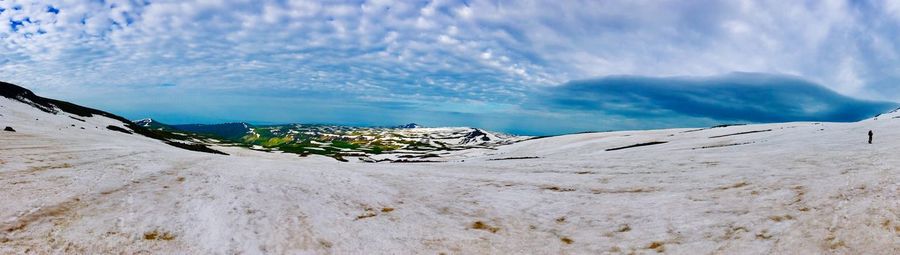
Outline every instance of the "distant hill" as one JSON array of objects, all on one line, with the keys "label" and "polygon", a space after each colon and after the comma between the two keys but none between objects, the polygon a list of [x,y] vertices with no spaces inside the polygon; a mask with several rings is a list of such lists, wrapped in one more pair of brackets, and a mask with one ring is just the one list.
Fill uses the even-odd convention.
[{"label": "distant hill", "polygon": [[195,124],[173,125],[167,126],[177,130],[201,134],[212,135],[231,140],[239,140],[248,134],[251,130],[252,125],[242,122],[236,123],[210,124]]},{"label": "distant hill", "polygon": [[415,123],[410,123],[408,124],[396,126],[396,128],[405,129],[415,128],[419,128],[423,127]]}]

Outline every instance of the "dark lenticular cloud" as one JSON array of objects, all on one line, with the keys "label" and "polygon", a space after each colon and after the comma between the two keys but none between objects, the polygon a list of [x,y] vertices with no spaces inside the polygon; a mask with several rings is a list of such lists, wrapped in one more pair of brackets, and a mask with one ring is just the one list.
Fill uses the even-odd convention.
[{"label": "dark lenticular cloud", "polygon": [[569,109],[615,115],[636,119],[669,118],[684,116],[706,118],[719,121],[750,122],[823,121],[856,121],[879,114],[897,105],[892,103],[861,100],[841,95],[820,85],[794,77],[751,73],[736,73],[727,75],[704,78],[691,77],[657,78],[634,76],[615,76],[589,80],[574,81],[546,90],[538,102],[553,110]]}]

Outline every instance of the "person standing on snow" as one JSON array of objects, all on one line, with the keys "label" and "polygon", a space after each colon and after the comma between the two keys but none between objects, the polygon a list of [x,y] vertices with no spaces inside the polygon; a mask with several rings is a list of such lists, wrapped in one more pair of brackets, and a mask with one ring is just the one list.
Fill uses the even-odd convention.
[{"label": "person standing on snow", "polygon": [[871,144],[872,144],[873,135],[873,131],[871,130],[869,130],[868,135],[868,143]]}]

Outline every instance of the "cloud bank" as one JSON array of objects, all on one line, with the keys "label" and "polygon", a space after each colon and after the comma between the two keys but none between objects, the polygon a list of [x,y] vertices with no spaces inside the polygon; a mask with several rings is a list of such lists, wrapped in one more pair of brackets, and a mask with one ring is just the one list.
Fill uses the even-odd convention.
[{"label": "cloud bank", "polygon": [[751,123],[801,121],[828,121],[843,122],[856,121],[876,115],[896,107],[895,103],[861,100],[841,95],[820,85],[794,77],[751,73],[737,73],[727,75],[708,77],[680,77],[662,78],[631,76],[615,76],[598,79],[575,81],[547,90],[534,102],[548,110],[568,109],[574,111],[594,112],[640,119],[693,117],[725,121]]}]

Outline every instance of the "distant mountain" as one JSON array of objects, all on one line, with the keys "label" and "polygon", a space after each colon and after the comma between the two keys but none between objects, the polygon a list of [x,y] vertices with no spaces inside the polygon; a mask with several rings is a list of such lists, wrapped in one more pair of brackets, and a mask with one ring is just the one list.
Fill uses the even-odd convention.
[{"label": "distant mountain", "polygon": [[410,124],[400,125],[395,127],[395,128],[404,129],[421,128],[421,126],[415,123],[408,123]]},{"label": "distant mountain", "polygon": [[172,132],[176,133],[193,135],[193,138],[211,138],[211,137],[227,139],[228,140],[238,141],[248,134],[251,129],[252,125],[243,122],[233,123],[209,124],[187,124],[171,125],[160,122],[151,118],[142,119],[133,121],[134,124],[152,130],[159,130]]},{"label": "distant mountain", "polygon": [[250,132],[253,126],[247,123],[241,122],[236,123],[210,124],[195,124],[173,125],[168,126],[176,130],[196,133],[201,134],[212,135],[231,140],[240,140]]}]

